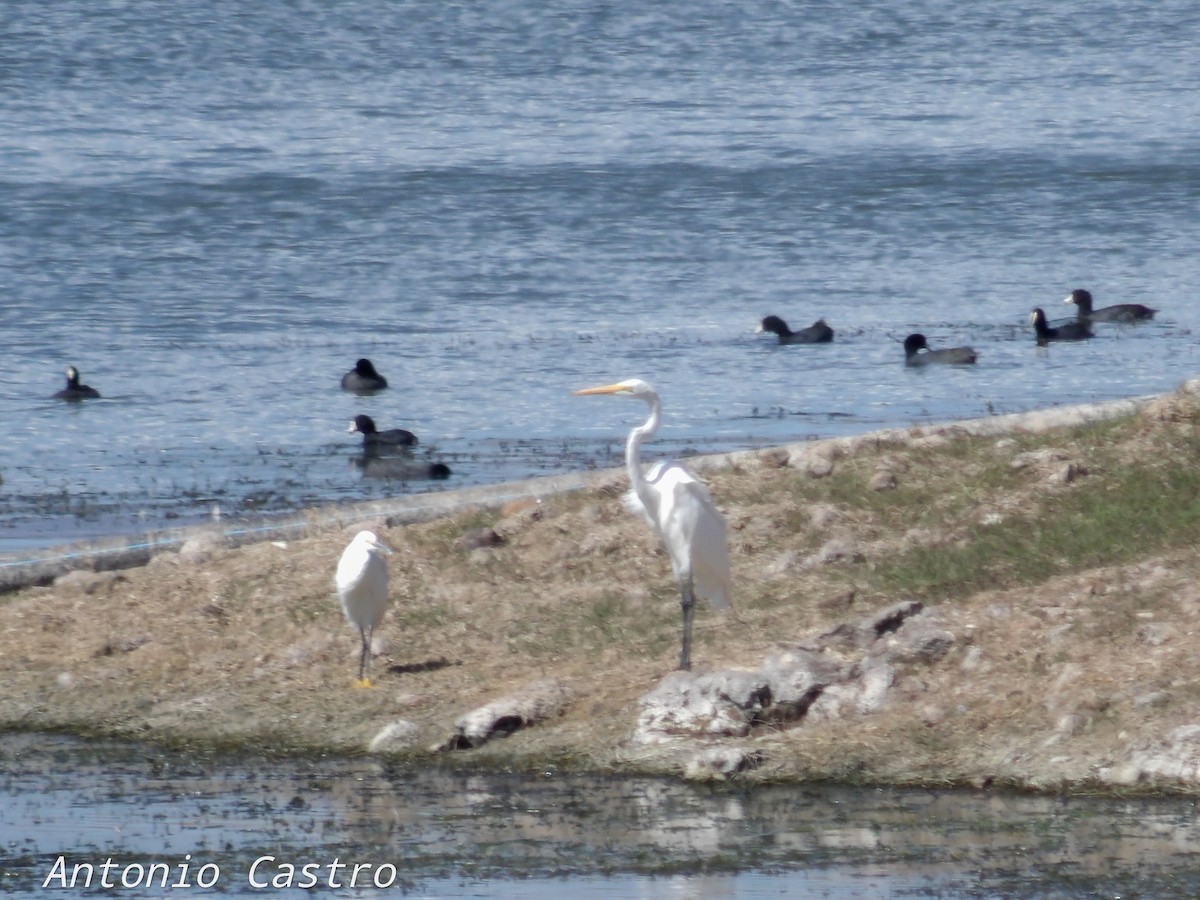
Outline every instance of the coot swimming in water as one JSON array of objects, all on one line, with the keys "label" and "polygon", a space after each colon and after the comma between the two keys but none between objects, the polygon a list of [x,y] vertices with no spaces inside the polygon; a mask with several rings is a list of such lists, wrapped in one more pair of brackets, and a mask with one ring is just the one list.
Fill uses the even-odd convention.
[{"label": "coot swimming in water", "polygon": [[80,384],[80,372],[73,366],[69,366],[66,371],[67,380],[66,387],[53,396],[58,399],[75,400],[81,400],[87,398],[100,398],[99,391],[85,384]]},{"label": "coot swimming in water", "polygon": [[388,387],[388,381],[378,373],[370,360],[363,358],[356,361],[354,369],[344,374],[341,380],[342,389],[359,393],[368,393],[383,389]]},{"label": "coot swimming in water", "polygon": [[928,349],[926,338],[922,333],[915,333],[908,336],[904,342],[906,366],[922,366],[932,364],[972,364],[976,362],[977,354],[972,348],[966,346],[933,350]]},{"label": "coot swimming in water", "polygon": [[772,315],[764,318],[756,330],[756,333],[770,332],[776,334],[780,344],[824,343],[833,341],[833,331],[827,324],[823,318],[818,320],[808,327],[795,332],[791,331],[784,320],[777,316]]},{"label": "coot swimming in water", "polygon": [[1035,308],[1030,315],[1030,319],[1034,326],[1038,345],[1044,346],[1053,341],[1076,341],[1088,339],[1094,336],[1086,323],[1078,322],[1069,322],[1057,327],[1051,327],[1047,324],[1044,312],[1041,308]]},{"label": "coot swimming in water", "polygon": [[1077,305],[1077,320],[1086,323],[1098,322],[1105,323],[1131,323],[1151,320],[1158,310],[1139,304],[1132,303],[1111,305],[1097,310],[1093,310],[1093,298],[1090,292],[1084,289],[1077,289],[1064,299],[1064,303]]},{"label": "coot swimming in water", "polygon": [[368,452],[391,447],[411,447],[418,443],[417,436],[410,431],[402,429],[392,429],[379,431],[371,417],[366,415],[358,415],[350,423],[347,433],[361,433],[363,437],[363,449]]}]

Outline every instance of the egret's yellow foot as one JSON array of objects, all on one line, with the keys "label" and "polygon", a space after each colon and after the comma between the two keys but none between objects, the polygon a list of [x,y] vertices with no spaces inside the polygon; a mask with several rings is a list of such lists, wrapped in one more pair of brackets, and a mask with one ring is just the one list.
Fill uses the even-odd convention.
[{"label": "egret's yellow foot", "polygon": [[356,681],[354,686],[357,688],[372,688],[373,684],[369,678],[363,678]]}]

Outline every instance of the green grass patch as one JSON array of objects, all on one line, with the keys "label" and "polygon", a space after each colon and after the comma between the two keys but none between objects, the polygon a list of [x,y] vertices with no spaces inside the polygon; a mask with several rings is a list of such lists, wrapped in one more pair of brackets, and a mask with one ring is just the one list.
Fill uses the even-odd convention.
[{"label": "green grass patch", "polygon": [[481,508],[436,521],[425,537],[425,541],[432,546],[441,546],[449,550],[463,551],[457,544],[466,533],[475,529],[493,527],[500,519],[499,509]]},{"label": "green grass patch", "polygon": [[456,612],[445,603],[424,601],[420,603],[394,603],[390,614],[397,624],[403,629],[415,630],[434,629],[447,625],[455,620]]},{"label": "green grass patch", "polygon": [[1200,536],[1200,472],[1194,464],[1194,446],[1125,466],[1113,466],[1104,480],[1084,478],[1068,490],[1047,495],[1037,509],[994,525],[973,527],[967,540],[950,545],[920,547],[867,568],[860,573],[871,586],[887,594],[931,598],[961,597],[985,588],[1033,584],[1062,573],[1107,564],[1121,564],[1152,553],[1196,543]]},{"label": "green grass patch", "polygon": [[592,643],[609,645],[626,640],[629,620],[628,604],[624,596],[612,591],[606,591],[584,607],[582,625],[584,631],[592,633]]},{"label": "green grass patch", "polygon": [[564,607],[561,614],[541,619],[530,628],[530,621],[512,622],[507,633],[507,641],[515,653],[539,660],[559,657],[567,647],[574,653],[587,655],[598,654],[615,647],[625,649],[638,656],[655,656],[679,639],[679,607],[677,601],[631,600],[619,591],[605,591]]}]

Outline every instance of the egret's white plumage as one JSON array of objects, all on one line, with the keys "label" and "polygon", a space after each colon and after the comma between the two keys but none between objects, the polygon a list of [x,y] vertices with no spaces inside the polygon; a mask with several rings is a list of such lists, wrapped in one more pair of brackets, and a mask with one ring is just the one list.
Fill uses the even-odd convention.
[{"label": "egret's white plumage", "polygon": [[617,383],[576,391],[575,395],[614,394],[636,397],[650,405],[650,415],[644,424],[631,430],[626,445],[626,461],[632,487],[624,498],[627,508],[645,518],[667,549],[674,573],[680,585],[683,627],[680,669],[690,669],[691,634],[695,594],[705,598],[714,609],[731,607],[732,581],[725,520],[715,505],[706,486],[677,461],[657,463],[646,473],[641,472],[640,447],[643,440],[655,434],[661,422],[661,400],[649,384],[637,378]]},{"label": "egret's white plumage", "polygon": [[335,579],[336,590],[347,620],[359,630],[362,644],[358,685],[365,687],[371,686],[368,673],[371,642],[374,629],[380,624],[388,604],[388,568],[385,555],[393,552],[372,531],[360,531],[343,552],[337,568]]}]

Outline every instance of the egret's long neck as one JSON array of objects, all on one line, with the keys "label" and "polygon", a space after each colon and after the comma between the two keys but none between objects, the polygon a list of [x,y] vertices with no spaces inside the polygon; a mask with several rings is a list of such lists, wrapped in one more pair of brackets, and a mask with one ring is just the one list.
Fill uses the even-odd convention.
[{"label": "egret's long neck", "polygon": [[626,453],[627,468],[633,489],[641,497],[646,484],[640,462],[640,449],[642,441],[653,436],[659,428],[661,417],[661,404],[656,396],[646,400],[650,406],[650,413],[647,419],[642,425],[632,429],[627,440]]}]

